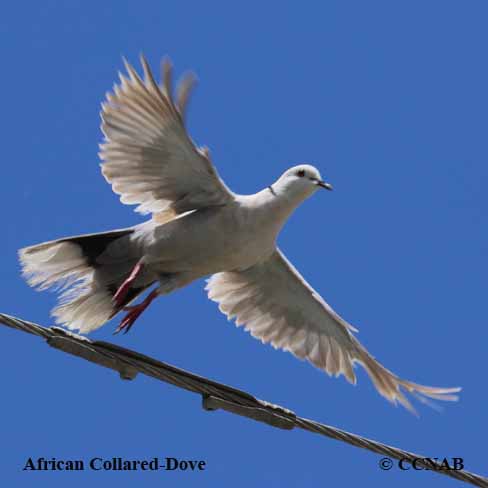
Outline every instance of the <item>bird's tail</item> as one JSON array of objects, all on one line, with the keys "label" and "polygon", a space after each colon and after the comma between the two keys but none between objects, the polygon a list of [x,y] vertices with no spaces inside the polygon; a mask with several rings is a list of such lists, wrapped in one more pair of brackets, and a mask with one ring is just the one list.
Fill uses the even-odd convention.
[{"label": "bird's tail", "polygon": [[113,305],[112,298],[118,288],[141,257],[141,253],[133,237],[134,228],[65,238],[24,248],[19,251],[19,258],[24,276],[30,285],[40,290],[55,287],[61,292],[58,306],[51,311],[57,323],[64,325],[70,329],[78,330],[82,333],[88,333],[98,328],[111,318],[124,306],[129,303],[147,288],[156,280],[143,272],[131,288],[124,303],[118,308]]},{"label": "bird's tail", "polygon": [[417,413],[407,398],[402,390],[405,390],[422,402],[436,409],[439,407],[429,399],[448,401],[455,401],[459,399],[456,394],[462,389],[459,387],[434,387],[417,384],[400,378],[377,361],[362,345],[357,342],[357,353],[358,359],[364,367],[369,375],[379,393],[392,403],[399,403],[413,413]]}]

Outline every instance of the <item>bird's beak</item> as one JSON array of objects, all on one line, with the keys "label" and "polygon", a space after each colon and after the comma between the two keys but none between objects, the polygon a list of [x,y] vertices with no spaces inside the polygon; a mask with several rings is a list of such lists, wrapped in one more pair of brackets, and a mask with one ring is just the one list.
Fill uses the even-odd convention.
[{"label": "bird's beak", "polygon": [[330,191],[334,190],[333,189],[333,186],[330,184],[326,182],[319,180],[318,182],[317,180],[317,185],[321,187]]}]

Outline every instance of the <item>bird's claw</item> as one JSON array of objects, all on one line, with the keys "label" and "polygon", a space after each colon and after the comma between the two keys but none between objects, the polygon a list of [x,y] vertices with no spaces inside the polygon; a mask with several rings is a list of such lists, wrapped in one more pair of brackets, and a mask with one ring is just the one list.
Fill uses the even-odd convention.
[{"label": "bird's claw", "polygon": [[114,332],[114,335],[122,331],[125,335],[129,331],[137,319],[146,307],[136,306],[126,307],[122,310],[126,310],[129,312],[123,319],[120,324]]},{"label": "bird's claw", "polygon": [[154,289],[141,303],[134,305],[126,306],[121,309],[128,312],[114,332],[115,335],[122,331],[126,334],[131,328],[137,319],[142,313],[158,295],[158,290]]}]

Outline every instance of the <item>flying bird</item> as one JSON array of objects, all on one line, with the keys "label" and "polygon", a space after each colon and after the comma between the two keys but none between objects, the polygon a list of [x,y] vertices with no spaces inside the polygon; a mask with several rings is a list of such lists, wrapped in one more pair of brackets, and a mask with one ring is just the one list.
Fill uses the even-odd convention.
[{"label": "flying bird", "polygon": [[[140,315],[156,297],[168,294],[202,277],[210,276],[206,286],[209,298],[218,303],[222,312],[263,342],[284,350],[334,376],[344,375],[349,382],[356,384],[355,362],[364,367],[379,393],[394,404],[399,403],[414,411],[405,391],[421,399],[456,400],[459,388],[429,387],[403,380],[379,363],[354,336],[356,329],[339,316],[305,280],[276,245],[277,236],[291,213],[306,199],[320,190],[333,190],[316,168],[308,164],[301,164],[288,169],[272,184],[253,195],[238,195],[231,191],[218,175],[207,148],[199,148],[192,141],[185,128],[185,112],[194,80],[192,75],[185,76],[173,94],[171,64],[166,59],[161,65],[161,84],[154,79],[145,57],[141,56],[143,78],[125,61],[127,73],[107,96],[101,111],[104,140],[100,146],[101,172],[123,204],[137,204],[136,212],[150,215],[150,220],[129,228],[64,238],[20,249],[19,256],[24,275],[30,285],[42,289],[56,285],[62,290],[59,305],[52,311],[57,323],[86,334],[100,327],[120,312],[127,312],[116,331],[128,331]],[[139,304],[130,304],[152,285],[157,285]]]}]

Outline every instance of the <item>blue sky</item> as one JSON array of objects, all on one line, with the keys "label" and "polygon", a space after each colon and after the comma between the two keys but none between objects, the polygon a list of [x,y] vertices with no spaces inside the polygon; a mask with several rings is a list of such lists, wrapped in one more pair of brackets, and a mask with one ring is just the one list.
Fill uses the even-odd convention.
[{"label": "blue sky", "polygon": [[[359,338],[383,364],[405,378],[428,385],[464,387],[459,404],[447,404],[441,414],[419,404],[419,419],[381,399],[362,370],[355,388],[342,379],[332,379],[290,355],[265,346],[231,324],[205,296],[202,281],[155,302],[128,335],[112,336],[115,320],[91,336],[110,341],[245,390],[261,398],[291,408],[300,415],[432,457],[463,457],[467,469],[486,474],[486,401],[484,361],[488,337],[486,314],[486,212],[488,84],[486,2],[421,1],[247,2],[243,5],[205,2],[16,2],[4,7],[0,18],[2,165],[1,209],[3,226],[0,310],[47,326],[56,295],[32,291],[20,277],[15,253],[20,247],[64,236],[130,226],[142,220],[130,207],[121,205],[98,171],[99,104],[114,82],[124,56],[134,62],[142,51],[154,67],[165,54],[171,56],[178,74],[193,69],[200,80],[189,110],[189,128],[196,143],[209,146],[220,174],[235,192],[252,193],[274,181],[289,165],[305,161],[315,164],[336,191],[317,195],[296,211],[279,238],[279,245],[306,278],[342,316],[360,329]],[[0,327],[2,381],[0,478],[12,486],[135,486],[259,486],[280,487],[370,484],[377,487],[454,486],[457,482],[435,474],[379,470],[377,455],[302,431],[284,432],[221,412],[204,413],[198,397],[142,376],[131,382],[121,382],[114,373],[50,349],[38,339]],[[168,456],[207,461],[204,473],[21,472],[27,457],[70,459],[119,456],[138,459]]]}]

